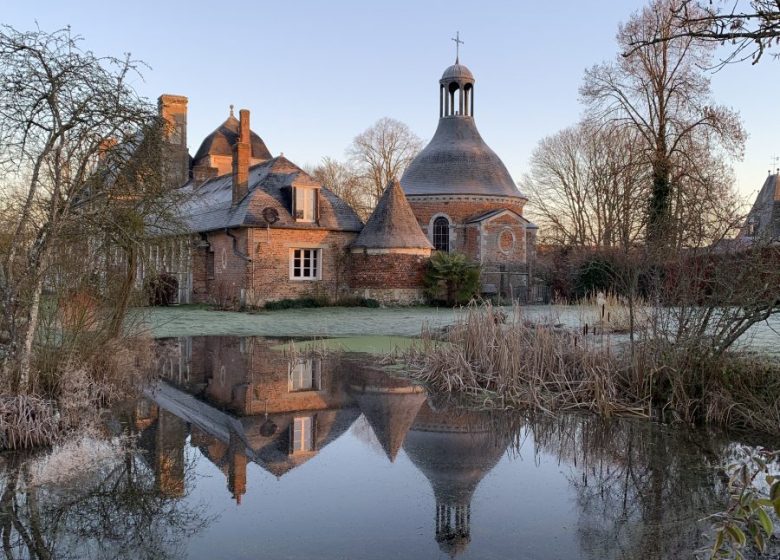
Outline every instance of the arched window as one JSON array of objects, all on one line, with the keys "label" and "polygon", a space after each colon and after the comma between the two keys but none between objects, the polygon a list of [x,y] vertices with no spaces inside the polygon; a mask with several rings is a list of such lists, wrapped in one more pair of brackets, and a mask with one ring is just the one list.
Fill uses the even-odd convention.
[{"label": "arched window", "polygon": [[435,219],[433,223],[433,236],[432,234],[434,248],[439,251],[449,252],[449,231],[450,225],[449,221],[446,217],[440,216]]}]

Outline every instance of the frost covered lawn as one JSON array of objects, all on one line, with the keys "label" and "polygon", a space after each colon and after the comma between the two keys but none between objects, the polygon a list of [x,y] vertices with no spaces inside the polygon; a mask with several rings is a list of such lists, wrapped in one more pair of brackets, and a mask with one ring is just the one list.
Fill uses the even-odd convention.
[{"label": "frost covered lawn", "polygon": [[[368,308],[342,308],[338,307],[273,311],[261,311],[253,313],[213,311],[197,306],[136,309],[131,315],[131,323],[142,319],[154,337],[168,337],[210,335],[289,337],[384,337],[388,336],[407,337],[419,336],[423,325],[427,323],[432,328],[439,328],[452,324],[463,311],[444,308],[421,307],[376,309]],[[741,340],[746,349],[773,354],[780,354],[780,316],[773,316],[769,322],[756,325]],[[574,306],[522,306],[524,319],[559,322],[577,329],[583,318]],[[511,308],[506,308],[507,313],[511,313]]]},{"label": "frost covered lawn", "polygon": [[442,327],[453,323],[460,311],[428,307],[379,309],[365,308],[324,308],[265,311],[250,313],[215,311],[200,308],[183,306],[164,308],[148,308],[135,311],[142,314],[154,337],[194,336],[203,335],[333,337],[362,336],[418,336],[424,323],[428,323],[433,328]]}]

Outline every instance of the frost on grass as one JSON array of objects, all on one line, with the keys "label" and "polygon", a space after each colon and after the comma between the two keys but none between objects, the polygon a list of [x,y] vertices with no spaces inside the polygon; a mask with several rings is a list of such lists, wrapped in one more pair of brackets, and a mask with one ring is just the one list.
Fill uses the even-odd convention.
[{"label": "frost on grass", "polygon": [[125,438],[114,438],[107,440],[98,433],[89,430],[86,432],[62,441],[54,446],[49,452],[31,462],[32,486],[38,486],[74,484],[89,477],[90,473],[94,473],[111,466],[123,458],[131,442]]}]

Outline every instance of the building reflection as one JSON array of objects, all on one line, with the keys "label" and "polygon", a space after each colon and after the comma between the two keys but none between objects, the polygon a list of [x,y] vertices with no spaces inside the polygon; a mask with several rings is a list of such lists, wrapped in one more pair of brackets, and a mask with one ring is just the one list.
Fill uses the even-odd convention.
[{"label": "building reflection", "polygon": [[441,550],[453,557],[466,549],[471,539],[471,502],[477,487],[482,480],[497,464],[509,445],[511,438],[509,434],[502,435],[496,432],[488,413],[468,412],[436,411],[426,402],[421,408],[405,440],[404,449],[409,458],[431,483],[435,499],[436,540]]},{"label": "building reflection", "polygon": [[286,341],[261,338],[197,337],[161,341],[159,358],[163,381],[149,394],[150,400],[138,409],[136,424],[161,491],[174,495],[183,492],[183,469],[186,440],[225,475],[227,489],[238,504],[247,490],[247,468],[254,464],[279,478],[314,458],[321,450],[345,433],[362,413],[389,461],[394,462],[402,447],[414,466],[430,481],[435,501],[435,538],[441,550],[453,556],[466,549],[471,537],[471,500],[480,481],[494,467],[506,450],[510,437],[497,437],[488,414],[433,410],[422,388],[405,379],[395,378],[360,358],[316,356],[288,352]]}]

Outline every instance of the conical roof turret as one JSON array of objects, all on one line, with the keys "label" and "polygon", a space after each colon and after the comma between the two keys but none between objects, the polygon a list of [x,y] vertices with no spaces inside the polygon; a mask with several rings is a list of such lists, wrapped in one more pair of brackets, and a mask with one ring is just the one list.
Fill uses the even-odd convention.
[{"label": "conical roof turret", "polygon": [[352,249],[415,249],[432,250],[433,246],[422,231],[398,180],[394,179],[386,188],[375,209],[357,238],[352,245]]}]

